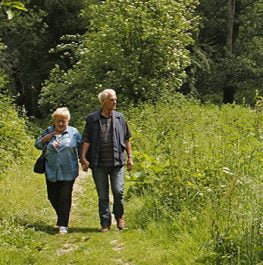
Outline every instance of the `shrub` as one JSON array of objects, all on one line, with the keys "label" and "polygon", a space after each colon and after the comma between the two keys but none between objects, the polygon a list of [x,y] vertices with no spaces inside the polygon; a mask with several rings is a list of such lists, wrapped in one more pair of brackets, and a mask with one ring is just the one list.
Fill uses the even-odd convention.
[{"label": "shrub", "polygon": [[34,157],[33,152],[33,142],[28,133],[27,128],[25,124],[25,119],[19,116],[13,104],[12,106],[11,100],[3,96],[0,96],[0,158],[0,172],[4,171],[14,163],[18,164],[19,163],[28,160],[32,157]]},{"label": "shrub", "polygon": [[186,77],[185,69],[190,65],[190,55],[187,47],[193,43],[192,34],[197,25],[197,19],[194,13],[198,1],[194,0],[184,1],[157,0],[143,1],[137,0],[133,1],[105,1],[100,4],[92,4],[83,10],[83,17],[90,22],[89,32],[84,35],[78,49],[73,48],[73,52],[79,60],[70,71],[65,72],[57,66],[52,70],[50,79],[46,81],[42,89],[41,96],[39,103],[44,114],[62,104],[68,106],[75,118],[76,112],[81,113],[92,110],[98,102],[96,96],[103,88],[111,88],[115,89],[121,102],[128,103],[149,100],[156,101],[162,92],[168,90],[172,93],[180,88]]}]

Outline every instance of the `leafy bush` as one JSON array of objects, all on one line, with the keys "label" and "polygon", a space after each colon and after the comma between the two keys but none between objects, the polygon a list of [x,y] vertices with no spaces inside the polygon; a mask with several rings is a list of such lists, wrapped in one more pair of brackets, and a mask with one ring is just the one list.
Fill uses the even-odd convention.
[{"label": "leafy bush", "polygon": [[[4,73],[0,70],[0,92],[2,93],[6,92],[5,89],[6,85],[8,82],[8,80],[6,74]],[[0,51],[1,49],[1,42],[0,44]]]},{"label": "leafy bush", "polygon": [[40,105],[45,114],[62,104],[67,105],[75,114],[92,110],[97,103],[96,95],[103,88],[112,88],[116,90],[120,101],[126,103],[150,100],[155,101],[163,91],[173,92],[181,86],[185,77],[185,69],[190,63],[190,56],[187,48],[193,41],[191,34],[196,25],[196,19],[193,15],[197,1],[193,0],[189,1],[152,0],[147,1],[118,1],[106,1],[100,4],[92,4],[83,10],[83,17],[90,21],[90,31],[86,33],[78,50],[73,51],[78,54],[79,61],[67,73],[57,67],[52,71],[50,80],[46,82],[42,90]]},{"label": "leafy bush", "polygon": [[4,171],[13,164],[28,160],[33,157],[35,157],[34,153],[33,142],[29,135],[26,127],[24,118],[19,117],[14,105],[12,105],[10,99],[0,95],[0,158],[0,172]]}]

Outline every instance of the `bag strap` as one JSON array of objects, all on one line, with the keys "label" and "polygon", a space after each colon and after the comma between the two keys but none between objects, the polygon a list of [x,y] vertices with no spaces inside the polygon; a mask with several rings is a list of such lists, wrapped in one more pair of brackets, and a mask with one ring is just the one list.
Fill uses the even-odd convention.
[{"label": "bag strap", "polygon": [[[48,142],[46,142],[42,150],[42,155],[44,156],[46,152],[47,148],[49,142],[51,141],[52,137],[51,138]],[[48,133],[44,134],[44,136],[48,134],[49,132],[48,127],[46,130],[46,131]]]},{"label": "bag strap", "polygon": [[42,150],[42,156],[44,156],[46,152],[48,144],[50,141],[50,140],[47,142],[46,142]]},{"label": "bag strap", "polygon": [[44,156],[46,152],[47,148],[48,142],[47,142],[42,150],[42,155]]},{"label": "bag strap", "polygon": [[[45,156],[45,154],[47,150],[47,146],[49,142],[50,142],[52,137],[51,137],[49,141],[45,143],[45,144],[42,150],[42,156]],[[42,136],[44,136],[48,134],[49,132],[48,128],[44,131],[47,133]]]}]

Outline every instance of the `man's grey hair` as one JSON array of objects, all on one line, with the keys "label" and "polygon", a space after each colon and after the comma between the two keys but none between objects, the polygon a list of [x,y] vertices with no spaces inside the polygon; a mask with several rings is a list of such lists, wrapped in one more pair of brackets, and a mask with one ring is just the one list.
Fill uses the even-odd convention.
[{"label": "man's grey hair", "polygon": [[111,95],[116,95],[116,91],[112,89],[107,89],[103,90],[100,94],[99,92],[98,97],[100,103],[103,104],[104,101]]}]

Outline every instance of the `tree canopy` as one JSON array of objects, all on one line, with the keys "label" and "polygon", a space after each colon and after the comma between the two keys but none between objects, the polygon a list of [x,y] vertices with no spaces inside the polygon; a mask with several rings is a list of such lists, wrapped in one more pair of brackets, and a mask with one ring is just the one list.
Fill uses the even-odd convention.
[{"label": "tree canopy", "polygon": [[[29,115],[40,117],[60,105],[67,105],[77,111],[93,109],[96,102],[96,94],[103,88],[115,88],[123,104],[145,101],[154,102],[165,94],[171,95],[177,91],[194,96],[204,101],[211,101],[217,103],[242,103],[252,104],[256,91],[262,92],[262,23],[263,0],[217,0],[213,1],[203,0],[149,0],[145,1],[135,0],[109,0],[105,1],[93,0],[77,1],[42,0],[37,2],[26,0],[22,2],[2,0],[0,14],[3,19],[0,22],[1,55],[0,64],[0,83],[1,91],[15,97],[17,105],[24,105]],[[11,8],[15,15],[10,20],[7,11]]]}]

